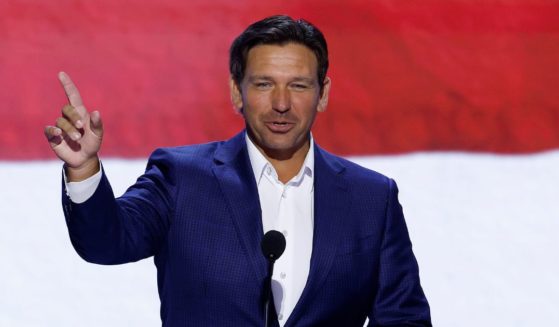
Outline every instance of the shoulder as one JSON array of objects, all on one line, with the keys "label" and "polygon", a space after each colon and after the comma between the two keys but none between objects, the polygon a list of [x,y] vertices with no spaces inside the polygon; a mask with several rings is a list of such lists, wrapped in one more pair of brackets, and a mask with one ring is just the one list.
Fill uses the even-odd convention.
[{"label": "shoulder", "polygon": [[349,160],[333,154],[325,150],[318,148],[319,155],[327,162],[329,166],[333,167],[338,170],[344,177],[344,178],[352,188],[359,188],[363,190],[372,189],[376,191],[381,190],[388,191],[393,188],[395,188],[395,182],[389,177],[379,172],[362,166]]},{"label": "shoulder", "polygon": [[185,185],[183,178],[188,178],[190,184],[194,184],[198,178],[207,180],[207,176],[212,176],[213,159],[216,150],[222,142],[213,142],[209,143],[174,147],[164,147],[155,149],[150,156],[147,164],[144,176],[162,176],[171,185]]},{"label": "shoulder", "polygon": [[211,160],[216,150],[223,141],[218,142],[213,142],[201,144],[188,145],[175,147],[167,147],[157,148],[150,156],[150,160],[158,159],[162,159],[171,160],[178,163],[185,161],[190,161]]},{"label": "shoulder", "polygon": [[214,160],[221,161],[233,160],[243,149],[247,150],[243,131],[227,140],[211,142],[200,144],[172,147],[158,148],[150,156],[150,161],[164,161],[169,162],[175,165],[179,168],[185,166],[202,166],[209,168]]},{"label": "shoulder", "polygon": [[216,150],[220,147],[223,141],[200,144],[172,147],[166,147],[158,148],[150,155],[147,166],[148,169],[153,166],[157,166],[161,168],[165,167],[170,170],[180,172],[185,172],[193,170],[208,170],[212,165]]}]

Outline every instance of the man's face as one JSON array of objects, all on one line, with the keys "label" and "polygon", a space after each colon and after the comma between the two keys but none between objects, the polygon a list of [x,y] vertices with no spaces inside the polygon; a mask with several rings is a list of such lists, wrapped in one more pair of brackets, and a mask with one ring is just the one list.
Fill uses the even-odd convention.
[{"label": "man's face", "polygon": [[309,132],[318,111],[325,111],[327,103],[330,81],[326,78],[322,93],[317,78],[317,60],[313,52],[305,46],[295,43],[289,43],[284,45],[260,45],[253,47],[248,53],[245,74],[239,86],[231,79],[231,92],[233,104],[238,110],[242,110],[249,136],[258,148],[268,157],[276,159],[288,159],[299,153],[306,153],[309,145]]}]

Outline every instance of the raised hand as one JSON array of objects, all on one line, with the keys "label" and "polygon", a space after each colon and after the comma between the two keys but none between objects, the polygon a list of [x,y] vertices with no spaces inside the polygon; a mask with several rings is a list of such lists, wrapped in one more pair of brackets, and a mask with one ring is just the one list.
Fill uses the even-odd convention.
[{"label": "raised hand", "polygon": [[88,178],[99,171],[99,160],[97,154],[101,145],[103,134],[103,127],[99,112],[95,111],[89,113],[83,104],[81,97],[77,88],[68,75],[61,71],[58,76],[68,99],[69,103],[62,108],[62,115],[56,121],[56,126],[46,126],[44,132],[49,143],[54,152],[61,160],[65,162],[67,176],[70,181],[79,181]]}]

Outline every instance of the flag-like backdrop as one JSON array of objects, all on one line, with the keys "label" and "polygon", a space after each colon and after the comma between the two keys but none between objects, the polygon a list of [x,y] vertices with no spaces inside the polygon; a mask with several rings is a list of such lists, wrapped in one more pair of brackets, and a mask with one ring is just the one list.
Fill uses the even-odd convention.
[{"label": "flag-like backdrop", "polygon": [[100,110],[106,127],[102,154],[107,172],[119,194],[141,173],[146,157],[157,147],[197,143],[229,138],[243,127],[242,118],[234,113],[228,95],[228,49],[231,42],[251,22],[276,13],[306,19],[320,27],[328,40],[333,84],[328,111],[318,116],[313,132],[320,146],[396,178],[400,185],[401,197],[421,270],[424,288],[431,303],[436,326],[526,326],[559,324],[559,316],[552,303],[559,303],[559,288],[555,282],[559,271],[557,231],[559,227],[559,44],[559,0],[433,0],[411,1],[389,0],[272,0],[155,1],[81,0],[13,0],[0,2],[0,179],[0,259],[0,326],[151,326],[159,324],[154,269],[150,262],[118,267],[99,267],[83,263],[70,248],[59,203],[60,162],[40,160],[55,159],[43,135],[44,125],[53,124],[66,100],[57,78],[58,71],[66,71],[76,83],[89,110]]},{"label": "flag-like backdrop", "polygon": [[35,159],[52,157],[40,134],[44,124],[53,122],[66,99],[55,78],[58,71],[65,70],[73,77],[89,107],[100,110],[107,124],[107,136],[103,149],[104,154],[111,156],[144,157],[156,147],[201,142],[229,137],[242,127],[242,120],[233,114],[227,89],[228,67],[228,48],[232,40],[250,23],[271,14],[283,13],[306,18],[321,28],[329,41],[333,87],[329,112],[318,119],[314,133],[325,148],[344,154],[381,154],[423,150],[460,150],[514,153],[540,151],[559,147],[559,135],[559,3],[555,0],[507,0],[343,1],[308,0],[304,1],[193,1],[161,0],[114,1],[110,0],[84,1],[69,0],[35,1],[11,0],[0,3],[0,121],[4,122],[1,133],[0,159]]}]

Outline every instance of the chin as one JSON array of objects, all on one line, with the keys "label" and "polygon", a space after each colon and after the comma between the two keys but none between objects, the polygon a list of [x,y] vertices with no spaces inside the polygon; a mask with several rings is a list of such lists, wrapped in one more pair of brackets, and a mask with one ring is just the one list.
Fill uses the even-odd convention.
[{"label": "chin", "polygon": [[289,145],[284,143],[273,142],[269,142],[264,144],[264,146],[268,149],[276,151],[286,151],[294,148],[294,146],[290,144]]}]

